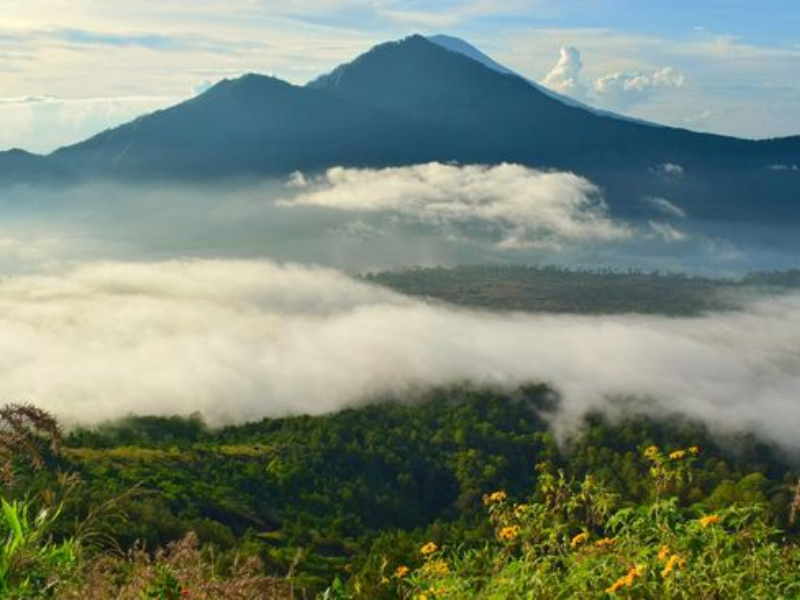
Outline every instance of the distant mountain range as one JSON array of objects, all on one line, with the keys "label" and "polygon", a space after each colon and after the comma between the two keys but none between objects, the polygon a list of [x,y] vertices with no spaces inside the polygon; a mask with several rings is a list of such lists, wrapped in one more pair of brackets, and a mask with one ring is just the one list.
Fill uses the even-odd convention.
[{"label": "distant mountain range", "polygon": [[187,181],[284,175],[297,170],[312,172],[336,165],[370,167],[411,164],[436,160],[469,163],[515,162],[539,168],[572,170],[601,184],[614,213],[645,217],[659,206],[647,199],[665,197],[694,217],[772,221],[800,217],[800,173],[792,166],[800,164],[800,136],[754,141],[648,124],[592,109],[543,88],[511,72],[462,40],[445,37],[426,38],[418,35],[381,45],[304,86],[296,86],[271,77],[251,74],[221,82],[196,98],[145,116],[43,157],[16,150],[0,153],[0,183],[117,180],[136,182],[159,180]]}]

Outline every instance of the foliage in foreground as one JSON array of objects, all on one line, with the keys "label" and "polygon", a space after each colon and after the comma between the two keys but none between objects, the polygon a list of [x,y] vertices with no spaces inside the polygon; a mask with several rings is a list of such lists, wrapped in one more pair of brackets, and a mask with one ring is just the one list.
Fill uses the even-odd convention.
[{"label": "foliage in foreground", "polygon": [[188,598],[199,600],[278,600],[292,597],[290,585],[285,581],[265,576],[263,572],[263,565],[255,558],[236,563],[232,570],[223,577],[216,571],[213,560],[201,550],[196,536],[189,534],[183,539],[171,544],[152,555],[140,549],[121,556],[110,554],[100,554],[85,562],[71,584],[64,585],[57,594],[57,598],[80,600],[88,598],[126,600],[173,600]]},{"label": "foliage in foreground", "polygon": [[[730,597],[734,588],[771,597],[794,595],[795,548],[780,539],[797,531],[787,517],[795,482],[793,467],[772,450],[748,437],[736,437],[719,446],[704,428],[675,419],[661,423],[631,416],[621,424],[590,417],[582,434],[563,447],[553,440],[542,413],[552,407],[546,388],[525,389],[513,393],[448,387],[413,403],[381,404],[324,416],[275,419],[212,431],[197,419],[130,419],[117,425],[71,433],[61,453],[56,429],[38,431],[29,420],[16,421],[4,459],[15,476],[1,490],[28,541],[18,545],[4,584],[7,598],[262,598],[311,597],[328,587],[327,598],[468,597],[554,597],[603,597],[616,584],[616,595],[681,597],[682,586],[665,593],[666,579],[707,588],[701,597]],[[729,591],[688,576],[703,565],[728,573]],[[666,455],[653,451],[643,460],[639,447],[686,448],[697,442],[704,450]],[[703,554],[704,539],[716,531],[720,545]],[[752,571],[769,573],[759,590],[748,577]],[[522,507],[509,502],[537,490]],[[703,527],[700,519],[712,514],[721,520]],[[13,518],[5,526],[5,539],[12,540]],[[484,496],[490,509],[490,520],[483,519]],[[558,473],[572,473],[575,482]]]},{"label": "foliage in foreground", "polygon": [[795,543],[786,541],[780,530],[765,522],[763,507],[757,504],[734,504],[711,513],[701,505],[681,506],[679,491],[691,482],[691,465],[700,448],[692,447],[665,454],[653,445],[643,452],[649,463],[653,501],[627,506],[589,475],[578,481],[542,467],[533,497],[526,503],[512,503],[503,490],[484,496],[494,537],[480,548],[447,550],[430,541],[420,548],[420,564],[415,569],[399,564],[392,577],[401,596],[421,600],[476,598],[495,599],[518,598],[759,598],[800,598],[800,551]]},{"label": "foliage in foreground", "polygon": [[2,515],[0,515],[0,598],[31,598],[46,597],[55,591],[57,587],[70,578],[78,563],[79,549],[77,542],[73,540],[67,540],[56,542],[49,538],[50,529],[57,516],[43,507],[34,516],[32,503],[15,501],[9,502],[2,498]]},{"label": "foliage in foreground", "polygon": [[[386,402],[321,416],[271,419],[215,430],[209,429],[198,419],[132,418],[93,429],[73,431],[65,441],[64,468],[81,475],[82,484],[69,501],[63,522],[81,521],[96,507],[117,497],[129,519],[106,522],[104,532],[126,551],[139,545],[152,552],[194,532],[205,550],[212,547],[216,573],[228,573],[236,556],[259,557],[267,574],[289,579],[301,595],[324,591],[337,577],[348,594],[372,600],[396,598],[396,589],[381,583],[387,565],[411,564],[427,539],[447,548],[462,543],[479,549],[490,528],[482,517],[482,495],[498,488],[519,499],[533,488],[539,476],[532,465],[543,462],[580,478],[589,474],[618,496],[620,503],[633,506],[654,500],[638,448],[652,444],[672,448],[700,444],[704,452],[694,460],[692,480],[677,490],[682,507],[702,503],[712,511],[735,503],[764,505],[764,519],[784,529],[795,483],[794,466],[773,449],[747,436],[714,437],[704,427],[675,418],[656,422],[630,412],[626,421],[615,423],[592,416],[581,433],[563,445],[556,442],[543,415],[553,407],[550,391],[538,386],[507,392],[459,386],[434,390],[401,402]],[[138,486],[136,496],[123,496],[132,486]]]},{"label": "foliage in foreground", "polygon": [[196,536],[189,534],[182,540],[154,553],[148,553],[138,548],[119,554],[97,545],[105,537],[94,527],[121,497],[89,508],[88,514],[76,524],[71,536],[61,533],[65,503],[79,485],[78,479],[59,470],[61,430],[53,416],[31,405],[10,404],[0,408],[0,466],[3,482],[0,492],[0,598],[9,600],[111,598],[137,600],[155,599],[166,600],[189,597],[209,600],[219,598],[237,600],[290,598],[291,590],[288,582],[266,576],[259,559],[235,560],[224,573],[199,546]]}]

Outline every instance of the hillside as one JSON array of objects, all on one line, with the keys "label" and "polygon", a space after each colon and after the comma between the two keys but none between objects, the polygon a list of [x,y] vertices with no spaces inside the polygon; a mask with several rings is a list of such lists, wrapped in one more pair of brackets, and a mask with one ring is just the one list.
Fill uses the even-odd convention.
[{"label": "hillside", "polygon": [[[432,539],[439,547],[480,549],[491,534],[482,505],[484,496],[500,489],[515,501],[525,498],[542,479],[543,469],[563,469],[579,479],[589,474],[628,506],[650,502],[651,492],[640,450],[653,444],[669,449],[699,446],[702,450],[680,495],[680,506],[717,510],[736,502],[761,502],[765,520],[786,528],[795,467],[776,450],[748,436],[713,437],[700,425],[676,419],[661,423],[634,417],[616,424],[594,417],[570,444],[558,444],[543,416],[554,408],[547,388],[533,386],[510,393],[456,387],[432,391],[418,398],[401,398],[325,416],[273,419],[214,430],[198,419],[132,417],[91,430],[72,431],[57,468],[77,474],[82,483],[72,491],[57,529],[64,536],[94,508],[113,501],[114,511],[95,517],[94,530],[125,549],[140,541],[153,550],[194,531],[203,545],[213,546],[218,565],[230,565],[236,555],[257,557],[265,564],[262,573],[281,578],[289,573],[295,590],[322,591],[338,577],[347,591],[336,597],[397,598],[399,579],[384,581],[398,565],[420,565],[419,547]],[[40,475],[28,493],[49,485]]]}]

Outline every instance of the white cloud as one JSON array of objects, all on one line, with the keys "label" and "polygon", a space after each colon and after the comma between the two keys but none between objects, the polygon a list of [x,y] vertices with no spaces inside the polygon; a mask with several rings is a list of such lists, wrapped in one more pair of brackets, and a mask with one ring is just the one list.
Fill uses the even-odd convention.
[{"label": "white cloud", "polygon": [[296,195],[281,204],[289,207],[316,206],[342,211],[381,212],[398,215],[437,227],[478,228],[502,249],[554,246],[567,242],[613,241],[628,238],[632,233],[629,228],[612,220],[596,186],[589,181],[571,173],[538,171],[518,165],[506,164],[495,166],[462,166],[431,163],[415,166],[375,170],[340,168],[329,169],[321,178],[310,180],[299,174],[292,178],[289,188]]},{"label": "white cloud", "polygon": [[180,98],[148,97],[91,98],[68,99],[46,96],[14,98],[0,98],[0,150],[21,145],[19,140],[26,140],[25,147],[29,151],[45,153],[62,146],[75,143],[101,131],[144,114],[177,102]]},{"label": "white cloud", "polygon": [[560,52],[559,60],[543,80],[542,84],[553,90],[579,100],[585,98],[587,91],[587,87],[581,80],[581,71],[583,68],[580,52],[574,47],[561,47]]},{"label": "white cloud", "polygon": [[683,209],[667,199],[662,197],[651,197],[644,200],[650,206],[668,216],[675,217],[683,219],[687,217],[686,213]]},{"label": "white cloud", "polygon": [[651,172],[665,179],[678,179],[683,177],[685,173],[685,169],[680,165],[675,163],[667,162],[659,165],[651,169]]},{"label": "white cloud", "polygon": [[626,410],[659,414],[680,413],[706,421],[715,428],[748,428],[798,450],[796,427],[800,412],[800,330],[785,325],[800,320],[800,296],[757,301],[743,311],[681,319],[638,316],[590,317],[482,313],[428,304],[360,283],[332,270],[255,261],[179,261],[153,264],[95,263],[48,276],[9,277],[0,281],[0,397],[9,400],[31,400],[65,418],[88,423],[133,413],[168,414],[200,411],[215,420],[238,420],[302,412],[320,413],[388,393],[409,397],[422,387],[460,382],[506,386],[543,381],[552,384],[564,397],[559,423],[566,423],[594,409],[615,411],[610,399],[619,396],[651,399]]},{"label": "white cloud", "polygon": [[595,96],[603,106],[624,110],[634,105],[645,102],[661,91],[681,88],[684,84],[685,76],[672,67],[665,67],[656,71],[649,73],[639,71],[633,72],[618,72],[605,75],[594,82],[593,88]]},{"label": "white cloud", "polygon": [[618,110],[626,110],[633,106],[647,102],[657,93],[665,90],[681,88],[685,81],[684,75],[672,67],[664,67],[651,72],[637,71],[624,72],[620,71],[604,75],[596,79],[590,88],[582,80],[583,63],[580,51],[574,47],[561,47],[558,61],[542,81],[543,85],[565,95],[603,107]]},{"label": "white cloud", "polygon": [[688,239],[688,235],[682,231],[669,224],[651,221],[650,220],[649,226],[653,235],[657,238],[668,243],[682,242]]},{"label": "white cloud", "polygon": [[[626,114],[654,122],[681,127],[691,126],[710,132],[756,138],[783,136],[797,134],[800,97],[786,82],[796,82],[800,50],[791,44],[781,44],[777,39],[759,44],[747,44],[740,40],[701,31],[679,39],[669,35],[659,36],[619,28],[566,26],[547,28],[524,27],[505,36],[495,56],[499,61],[537,80],[543,79],[552,67],[552,58],[563,45],[578,44],[584,59],[583,80],[587,86],[611,73],[642,73],[650,75],[669,65],[686,77],[679,92],[673,88],[660,88],[646,102],[627,106]],[[605,106],[611,110],[624,110],[617,106]],[[600,101],[587,98],[584,102],[595,103]],[[595,94],[590,88],[589,97]]]},{"label": "white cloud", "polygon": [[61,242],[56,236],[28,236],[24,238],[17,235],[6,233],[0,233],[0,268],[5,273],[13,272],[15,267],[19,265],[29,265],[33,264],[42,267],[50,263],[61,249]]}]

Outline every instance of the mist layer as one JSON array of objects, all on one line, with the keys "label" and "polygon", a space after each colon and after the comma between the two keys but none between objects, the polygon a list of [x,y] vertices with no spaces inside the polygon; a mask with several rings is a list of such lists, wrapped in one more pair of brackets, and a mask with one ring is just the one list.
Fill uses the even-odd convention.
[{"label": "mist layer", "polygon": [[721,428],[751,430],[790,447],[799,446],[793,426],[800,414],[800,331],[786,325],[800,320],[800,295],[754,301],[743,311],[683,319],[643,316],[591,317],[487,313],[430,304],[362,283],[334,270],[261,261],[195,260],[152,263],[96,263],[45,276],[17,276],[0,281],[0,396],[6,401],[30,400],[71,422],[92,423],[129,414],[187,414],[198,410],[215,424],[297,413],[323,413],[390,394],[411,399],[425,387],[456,383],[510,387],[530,382],[547,382],[563,397],[557,423],[571,423],[592,409],[619,412],[618,398],[639,398],[633,409],[659,415],[678,412]]}]

